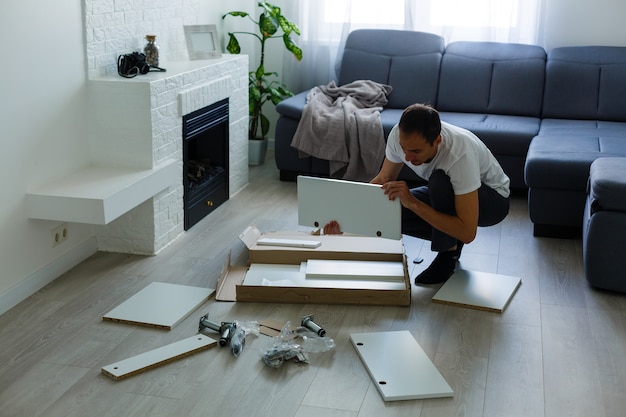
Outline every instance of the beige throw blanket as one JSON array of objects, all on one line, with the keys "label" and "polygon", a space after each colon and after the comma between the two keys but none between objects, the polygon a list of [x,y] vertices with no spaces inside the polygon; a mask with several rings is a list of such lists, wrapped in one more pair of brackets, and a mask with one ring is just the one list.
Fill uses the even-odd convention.
[{"label": "beige throw blanket", "polygon": [[380,114],[383,106],[388,102],[387,98],[393,87],[367,80],[359,80],[342,86],[336,86],[334,81],[325,86],[314,87],[307,96],[307,101],[291,146],[299,150],[301,157],[312,156],[330,161],[330,176],[336,176],[339,171],[345,169],[342,179],[369,182],[378,172],[384,157],[385,143]]}]

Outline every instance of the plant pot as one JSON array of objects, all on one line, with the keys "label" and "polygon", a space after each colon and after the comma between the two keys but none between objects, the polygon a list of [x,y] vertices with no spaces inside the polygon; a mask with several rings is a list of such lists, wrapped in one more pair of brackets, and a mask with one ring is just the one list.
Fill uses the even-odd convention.
[{"label": "plant pot", "polygon": [[248,164],[251,165],[262,165],[265,161],[268,143],[268,139],[252,139],[248,141],[248,155],[249,159]]}]

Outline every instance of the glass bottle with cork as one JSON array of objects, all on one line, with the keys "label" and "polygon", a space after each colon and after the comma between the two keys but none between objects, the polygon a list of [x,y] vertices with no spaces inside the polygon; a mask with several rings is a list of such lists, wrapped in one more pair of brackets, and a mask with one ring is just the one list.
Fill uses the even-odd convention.
[{"label": "glass bottle with cork", "polygon": [[146,57],[146,63],[152,66],[157,67],[159,66],[159,47],[155,44],[156,39],[156,35],[146,35],[146,40],[148,41],[144,49],[144,53]]}]

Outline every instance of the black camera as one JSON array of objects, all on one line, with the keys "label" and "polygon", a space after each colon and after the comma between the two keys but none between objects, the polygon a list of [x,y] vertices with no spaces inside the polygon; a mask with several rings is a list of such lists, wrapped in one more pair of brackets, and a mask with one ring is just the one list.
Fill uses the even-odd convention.
[{"label": "black camera", "polygon": [[132,78],[140,74],[146,74],[153,69],[160,71],[165,71],[165,69],[154,66],[152,66],[146,62],[146,58],[145,54],[138,52],[132,52],[132,53],[119,56],[117,66],[119,75],[126,78]]}]

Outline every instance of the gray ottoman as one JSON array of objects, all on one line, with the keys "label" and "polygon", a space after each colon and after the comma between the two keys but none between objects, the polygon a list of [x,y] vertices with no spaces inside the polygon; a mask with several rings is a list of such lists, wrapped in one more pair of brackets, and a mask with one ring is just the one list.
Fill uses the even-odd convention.
[{"label": "gray ottoman", "polygon": [[626,292],[626,158],[614,157],[604,157],[596,160],[591,164],[583,223],[583,256],[586,279],[592,286],[603,289],[622,292]]}]

